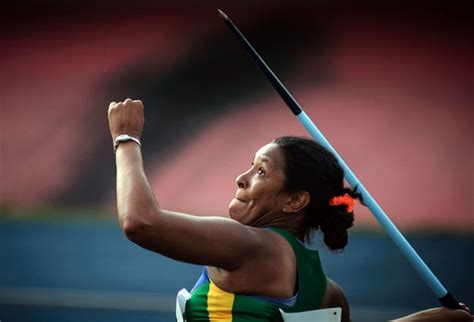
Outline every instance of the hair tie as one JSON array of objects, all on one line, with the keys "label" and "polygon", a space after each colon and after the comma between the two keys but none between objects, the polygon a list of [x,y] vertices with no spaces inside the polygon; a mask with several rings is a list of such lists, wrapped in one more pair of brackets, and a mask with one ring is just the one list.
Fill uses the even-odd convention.
[{"label": "hair tie", "polygon": [[347,193],[346,193],[342,196],[338,196],[334,197],[331,199],[329,204],[332,206],[345,205],[347,206],[347,212],[352,213],[355,205],[355,200]]}]

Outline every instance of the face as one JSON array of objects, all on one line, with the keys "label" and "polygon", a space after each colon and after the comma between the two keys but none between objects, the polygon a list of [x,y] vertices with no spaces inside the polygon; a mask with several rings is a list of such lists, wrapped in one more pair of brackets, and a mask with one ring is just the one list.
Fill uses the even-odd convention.
[{"label": "face", "polygon": [[236,177],[237,189],[236,194],[229,205],[229,211],[230,217],[244,224],[257,227],[265,226],[265,222],[272,219],[281,214],[283,206],[288,201],[289,197],[283,190],[284,181],[286,177],[284,171],[284,157],[282,152],[278,145],[274,143],[270,143],[258,150],[252,163],[250,169]]}]

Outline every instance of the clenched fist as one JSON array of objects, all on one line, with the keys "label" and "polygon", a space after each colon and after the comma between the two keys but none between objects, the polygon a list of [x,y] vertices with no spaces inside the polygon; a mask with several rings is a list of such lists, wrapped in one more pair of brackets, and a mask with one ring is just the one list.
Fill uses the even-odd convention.
[{"label": "clenched fist", "polygon": [[142,133],[144,122],[144,111],[143,103],[139,100],[133,100],[128,97],[125,101],[116,103],[117,102],[111,102],[109,106],[108,113],[109,127],[113,142],[117,136],[121,134],[127,134],[136,138],[140,139]]}]

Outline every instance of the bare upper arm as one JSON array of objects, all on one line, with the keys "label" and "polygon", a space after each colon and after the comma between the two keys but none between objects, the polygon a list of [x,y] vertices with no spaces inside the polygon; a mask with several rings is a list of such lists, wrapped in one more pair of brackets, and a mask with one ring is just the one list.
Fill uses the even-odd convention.
[{"label": "bare upper arm", "polygon": [[350,311],[349,304],[347,300],[341,287],[335,282],[328,278],[328,283],[325,296],[322,303],[321,308],[341,307],[342,311],[342,317],[341,322],[350,322]]},{"label": "bare upper arm", "polygon": [[152,214],[146,216],[147,220],[132,225],[128,228],[124,228],[128,238],[142,247],[159,253],[171,258],[189,263],[219,267],[229,271],[237,270],[248,261],[266,255],[270,246],[266,239],[266,234],[262,234],[262,229],[255,228],[243,225],[236,221],[229,218],[215,217],[201,217],[163,210],[157,210]]},{"label": "bare upper arm", "polygon": [[456,310],[452,310],[448,308],[442,307],[437,308],[433,308],[417,312],[410,315],[393,320],[388,320],[395,322],[410,322],[408,321],[417,322],[443,322],[447,321],[452,322],[472,322],[474,317],[468,312],[460,309]]}]

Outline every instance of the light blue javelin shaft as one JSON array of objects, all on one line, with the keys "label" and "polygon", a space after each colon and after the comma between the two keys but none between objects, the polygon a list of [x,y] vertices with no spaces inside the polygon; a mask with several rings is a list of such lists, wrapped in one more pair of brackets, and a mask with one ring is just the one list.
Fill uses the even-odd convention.
[{"label": "light blue javelin shaft", "polygon": [[344,170],[346,180],[353,188],[357,186],[357,191],[361,193],[363,202],[369,209],[388,234],[427,284],[429,285],[438,298],[445,296],[448,292],[437,278],[396,227],[355,175],[312,121],[302,109],[301,112],[296,116],[301,123],[316,141],[331,151],[336,157],[341,166]]}]

